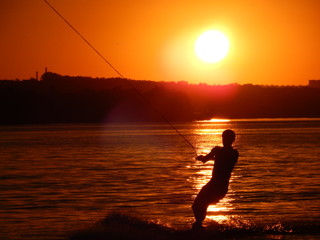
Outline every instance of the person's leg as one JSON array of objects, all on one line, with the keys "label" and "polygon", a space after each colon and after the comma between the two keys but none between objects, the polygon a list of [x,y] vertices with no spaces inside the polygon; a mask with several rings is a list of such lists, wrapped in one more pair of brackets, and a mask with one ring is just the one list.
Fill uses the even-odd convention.
[{"label": "person's leg", "polygon": [[202,226],[202,222],[205,220],[207,212],[208,204],[200,198],[198,198],[199,196],[198,194],[198,196],[195,200],[192,206],[192,208],[196,222],[194,224],[195,227],[200,227]]},{"label": "person's leg", "polygon": [[205,219],[207,214],[207,209],[210,204],[216,204],[221,199],[225,196],[226,191],[218,191],[210,185],[210,182],[204,186],[200,191],[193,203],[192,208],[195,218],[195,222],[193,226],[193,228],[200,228],[202,227],[202,223]]},{"label": "person's leg", "polygon": [[194,215],[196,221],[193,226],[196,227],[202,227],[202,222],[205,220],[207,212],[207,209],[209,205],[209,201],[208,197],[209,193],[209,190],[207,185],[205,185],[200,191],[193,203],[192,206],[192,208]]}]

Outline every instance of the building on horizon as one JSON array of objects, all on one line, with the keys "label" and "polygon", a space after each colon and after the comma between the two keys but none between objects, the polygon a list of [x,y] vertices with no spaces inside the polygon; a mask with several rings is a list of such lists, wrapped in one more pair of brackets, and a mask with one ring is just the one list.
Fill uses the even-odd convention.
[{"label": "building on horizon", "polygon": [[320,80],[309,80],[309,85],[307,86],[314,88],[320,88]]}]

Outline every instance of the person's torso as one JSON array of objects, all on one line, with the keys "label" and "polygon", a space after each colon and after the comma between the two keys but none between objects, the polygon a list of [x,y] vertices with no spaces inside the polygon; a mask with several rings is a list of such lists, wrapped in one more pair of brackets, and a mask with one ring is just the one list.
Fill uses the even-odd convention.
[{"label": "person's torso", "polygon": [[212,174],[212,181],[213,181],[217,184],[228,185],[231,174],[234,167],[238,159],[238,151],[232,148],[229,148],[221,147],[216,149],[215,153],[215,157],[214,166]]}]

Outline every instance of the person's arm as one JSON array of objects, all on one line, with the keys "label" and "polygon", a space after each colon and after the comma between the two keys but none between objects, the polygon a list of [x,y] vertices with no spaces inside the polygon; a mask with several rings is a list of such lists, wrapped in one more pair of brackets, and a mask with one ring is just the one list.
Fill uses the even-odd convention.
[{"label": "person's arm", "polygon": [[209,155],[208,157],[209,153],[208,155],[200,155],[196,157],[196,160],[199,160],[203,162],[204,163],[208,161],[209,159],[210,161]]},{"label": "person's arm", "polygon": [[210,160],[214,160],[215,152],[218,147],[214,147],[216,148],[213,148],[209,154],[205,155],[200,155],[196,157],[196,160],[199,160],[203,162],[204,163],[205,163]]}]

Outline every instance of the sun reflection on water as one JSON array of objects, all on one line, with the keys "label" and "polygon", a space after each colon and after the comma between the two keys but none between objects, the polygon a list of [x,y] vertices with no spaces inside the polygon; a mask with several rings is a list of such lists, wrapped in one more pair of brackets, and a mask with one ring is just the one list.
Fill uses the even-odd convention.
[{"label": "sun reflection on water", "polygon": [[205,122],[218,123],[223,123],[232,121],[229,119],[223,119],[213,118],[209,120],[199,120],[196,122]]}]

